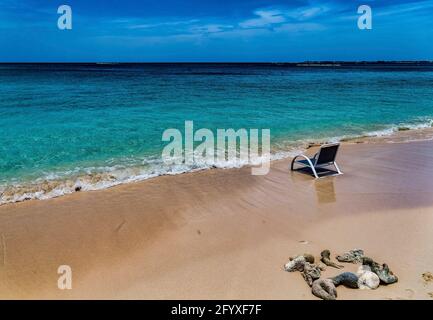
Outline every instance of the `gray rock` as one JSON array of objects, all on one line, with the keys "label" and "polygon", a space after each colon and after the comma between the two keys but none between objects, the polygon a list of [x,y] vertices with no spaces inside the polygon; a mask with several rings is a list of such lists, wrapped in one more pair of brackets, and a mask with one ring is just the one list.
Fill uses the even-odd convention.
[{"label": "gray rock", "polygon": [[331,279],[335,285],[336,286],[342,285],[349,288],[357,289],[358,287],[358,276],[353,273],[349,272],[344,272],[332,278]]},{"label": "gray rock", "polygon": [[361,263],[364,256],[364,251],[360,249],[354,249],[341,255],[339,255],[335,258],[340,262],[355,263]]},{"label": "gray rock", "polygon": [[370,270],[377,275],[382,283],[386,284],[390,284],[394,283],[398,281],[398,279],[389,268],[389,266],[385,263],[381,265],[372,259],[368,257],[363,257],[362,262],[363,265],[368,266],[372,269]]},{"label": "gray rock", "polygon": [[295,257],[291,257],[290,256],[289,261],[284,267],[284,269],[289,272],[297,271],[301,271],[302,272],[304,268],[304,264],[307,262],[313,264],[315,260],[314,256],[310,254],[306,253],[302,254],[304,255],[299,255]]},{"label": "gray rock", "polygon": [[312,292],[315,296],[324,300],[336,300],[337,296],[337,291],[333,281],[330,279],[319,279],[315,281],[314,281],[312,285]]}]

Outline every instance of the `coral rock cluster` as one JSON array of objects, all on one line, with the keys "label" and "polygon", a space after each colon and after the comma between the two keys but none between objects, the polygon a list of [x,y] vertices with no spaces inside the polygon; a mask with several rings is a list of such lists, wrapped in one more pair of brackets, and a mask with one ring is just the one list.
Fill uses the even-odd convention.
[{"label": "coral rock cluster", "polygon": [[332,278],[321,279],[321,271],[325,270],[324,265],[339,269],[343,268],[343,266],[331,261],[331,255],[329,250],[322,250],[320,259],[323,264],[314,264],[315,260],[314,256],[310,254],[304,254],[289,258],[289,261],[285,264],[284,269],[289,272],[300,272],[305,280],[312,290],[312,294],[324,300],[335,300],[337,297],[337,287],[341,285],[354,289],[377,289],[381,283],[387,285],[398,281],[397,275],[396,277],[386,263],[380,264],[376,262],[372,259],[364,255],[364,251],[360,249],[354,249],[335,257],[339,262],[352,263],[359,263],[363,264],[358,268],[357,274],[349,272],[344,272]]}]

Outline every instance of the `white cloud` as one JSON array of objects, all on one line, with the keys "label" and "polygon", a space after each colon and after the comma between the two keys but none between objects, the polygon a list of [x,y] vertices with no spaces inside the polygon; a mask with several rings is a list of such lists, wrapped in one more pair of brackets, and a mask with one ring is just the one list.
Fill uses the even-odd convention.
[{"label": "white cloud", "polygon": [[269,26],[269,25],[282,23],[286,21],[286,19],[283,12],[279,10],[273,9],[267,10],[265,9],[255,10],[254,14],[258,16],[258,18],[252,19],[247,20],[239,23],[239,27],[240,26],[244,28],[252,28]]},{"label": "white cloud", "polygon": [[[408,4],[404,4],[392,5],[383,9],[378,9],[375,13],[376,16],[385,16],[402,14],[410,12],[429,9],[433,7],[433,1],[429,0],[426,1],[416,2]],[[373,13],[375,10],[374,5],[373,7],[372,5]]]},{"label": "white cloud", "polygon": [[295,10],[289,13],[290,16],[298,20],[306,20],[314,18],[323,14],[331,10],[327,7],[323,6],[324,7],[318,7],[302,8],[298,10]]},{"label": "white cloud", "polygon": [[271,33],[295,33],[305,31],[313,31],[320,30],[324,28],[321,24],[314,22],[315,18],[324,14],[330,10],[325,6],[316,6],[314,7],[304,7],[291,9],[283,8],[259,8],[253,12],[255,17],[239,21],[223,21],[213,18],[206,21],[195,19],[187,20],[155,21],[132,19],[128,22],[124,20],[115,21],[122,24],[128,29],[137,31],[136,37],[145,37],[153,39],[175,38],[179,40],[184,40],[227,37],[233,37],[238,36],[244,39]]},{"label": "white cloud", "polygon": [[161,27],[168,26],[172,26],[187,25],[195,23],[199,21],[200,20],[194,19],[190,19],[192,20],[169,21],[165,22],[151,23],[153,22],[145,23],[137,23],[128,25],[129,30],[130,29],[145,29]]},{"label": "white cloud", "polygon": [[277,32],[294,32],[311,31],[324,30],[325,28],[323,25],[315,23],[286,23],[288,24],[283,24],[275,28],[276,33]]},{"label": "white cloud", "polygon": [[291,21],[295,22],[311,20],[325,14],[330,11],[330,8],[324,5],[322,6],[308,7],[304,7],[292,9],[259,9],[253,12],[259,18],[248,19],[239,23],[240,28],[260,28],[280,25]]},{"label": "white cloud", "polygon": [[196,25],[190,28],[191,33],[216,33],[228,31],[233,29],[233,25],[221,24],[207,24],[203,25]]}]

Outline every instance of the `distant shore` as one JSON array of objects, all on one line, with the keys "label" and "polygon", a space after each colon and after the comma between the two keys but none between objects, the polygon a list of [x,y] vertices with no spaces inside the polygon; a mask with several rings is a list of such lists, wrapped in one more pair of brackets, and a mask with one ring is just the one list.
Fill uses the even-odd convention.
[{"label": "distant shore", "polygon": [[51,62],[47,61],[21,62],[0,62],[0,65],[29,65],[33,64],[35,65],[39,64],[44,65],[44,64],[65,65],[94,65],[92,64],[100,65],[101,67],[113,65],[129,65],[140,64],[155,65],[178,64],[192,65],[197,64],[202,65],[206,64],[223,65],[237,64],[242,65],[261,65],[300,66],[307,65],[348,66],[433,66],[433,61],[427,60],[404,60],[400,61],[390,60],[381,60],[375,61],[371,60],[367,61],[352,61],[326,60],[322,61],[318,60],[313,60],[311,61],[282,61],[278,62],[272,61],[242,62],[231,61],[223,62],[215,62],[211,61],[203,62],[186,62],[178,61],[156,62],[143,62],[137,61],[133,62],[111,61],[92,61],[70,62]]},{"label": "distant shore", "polygon": [[[274,161],[270,173],[265,176],[251,176],[249,168],[204,171],[174,176],[166,176],[99,191],[79,193],[48,200],[8,204],[0,207],[0,298],[51,299],[100,298],[155,299],[315,299],[300,274],[284,272],[283,266],[290,256],[309,252],[318,258],[321,250],[329,249],[333,255],[355,248],[361,248],[378,262],[387,262],[400,279],[398,283],[372,291],[338,288],[339,299],[429,299],[433,284],[423,282],[422,273],[433,270],[433,141],[391,143],[375,140],[374,143],[347,143],[342,146],[338,159],[344,176],[316,180],[301,173],[293,173],[288,170],[289,159]],[[73,272],[73,290],[58,290],[57,283],[59,265],[70,265]],[[323,276],[338,274],[341,270],[328,268]],[[346,265],[344,271],[356,271],[356,265]]]}]

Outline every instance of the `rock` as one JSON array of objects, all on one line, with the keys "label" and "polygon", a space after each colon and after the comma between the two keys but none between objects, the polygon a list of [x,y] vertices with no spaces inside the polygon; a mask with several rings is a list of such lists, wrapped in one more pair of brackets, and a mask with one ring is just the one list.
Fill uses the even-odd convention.
[{"label": "rock", "polygon": [[426,272],[422,274],[422,276],[423,280],[427,283],[433,281],[433,274],[430,272]]},{"label": "rock", "polygon": [[361,263],[362,259],[364,256],[364,251],[360,249],[354,249],[341,255],[339,255],[335,258],[340,262],[357,263]]},{"label": "rock", "polygon": [[357,271],[357,275],[359,276],[363,273],[369,271],[371,272],[371,268],[367,265],[360,265]]},{"label": "rock", "polygon": [[290,256],[289,261],[284,267],[284,269],[289,272],[297,271],[301,271],[301,273],[304,269],[304,264],[307,262],[313,264],[315,260],[314,256],[310,254],[306,253],[303,254],[295,257],[291,257]]},{"label": "rock", "polygon": [[303,276],[305,281],[307,282],[309,286],[312,286],[313,282],[321,277],[321,269],[319,266],[306,262],[304,266],[304,270],[302,273]]},{"label": "rock", "polygon": [[356,289],[358,288],[358,276],[353,273],[349,272],[344,272],[332,278],[331,279],[335,285],[336,286],[343,285],[346,287]]},{"label": "rock", "polygon": [[290,262],[286,263],[284,267],[285,271],[291,272],[298,271],[304,271],[304,266],[306,262],[306,261],[304,256],[298,256],[294,258],[290,258]]},{"label": "rock", "polygon": [[321,263],[318,264],[318,266],[322,271],[326,270],[326,265],[325,264],[321,262]]},{"label": "rock", "polygon": [[358,269],[357,273],[358,277],[358,287],[361,289],[375,289],[379,286],[380,282],[379,278],[376,274],[372,272],[370,267],[365,265],[361,265]]},{"label": "rock", "polygon": [[376,289],[379,287],[380,281],[379,277],[374,273],[370,271],[368,271],[359,276],[358,281],[358,287],[363,290],[368,289]]},{"label": "rock", "polygon": [[382,283],[386,284],[390,284],[394,283],[398,281],[398,279],[389,268],[389,266],[385,263],[381,265],[370,258],[368,257],[363,257],[362,260],[362,264],[370,267],[372,272],[376,274],[379,278]]},{"label": "rock", "polygon": [[314,262],[314,257],[308,253],[303,255],[294,257],[294,258],[291,257],[289,262],[285,264],[284,269],[289,272],[300,271],[305,280],[309,286],[312,286],[313,281],[320,278],[322,269],[321,267],[309,262]]},{"label": "rock", "polygon": [[306,261],[307,262],[312,264],[316,261],[315,260],[314,256],[308,253],[304,253],[303,255]]},{"label": "rock", "polygon": [[325,250],[321,252],[321,260],[325,265],[339,269],[343,268],[343,266],[341,265],[339,265],[331,261],[330,256],[330,252],[329,250]]},{"label": "rock", "polygon": [[336,300],[337,296],[337,291],[333,281],[330,279],[319,279],[315,281],[314,281],[312,285],[312,292],[315,296],[324,300]]}]

